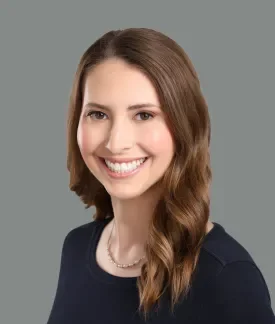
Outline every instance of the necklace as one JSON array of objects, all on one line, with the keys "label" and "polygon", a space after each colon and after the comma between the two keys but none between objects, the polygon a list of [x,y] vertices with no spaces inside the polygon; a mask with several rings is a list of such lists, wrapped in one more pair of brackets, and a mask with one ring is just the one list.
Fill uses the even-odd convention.
[{"label": "necklace", "polygon": [[110,250],[110,238],[113,231],[114,225],[114,223],[112,229],[112,230],[109,237],[106,250],[107,250],[108,255],[110,262],[116,265],[116,267],[121,268],[125,268],[132,267],[139,263],[141,260],[145,258],[145,255],[138,260],[137,260],[130,264],[119,264],[115,262],[111,255]]}]

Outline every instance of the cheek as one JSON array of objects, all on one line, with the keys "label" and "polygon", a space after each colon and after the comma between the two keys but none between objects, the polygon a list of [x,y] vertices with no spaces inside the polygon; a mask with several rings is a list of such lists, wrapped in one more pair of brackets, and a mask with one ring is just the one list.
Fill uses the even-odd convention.
[{"label": "cheek", "polygon": [[94,149],[92,148],[95,147],[95,143],[96,137],[91,134],[91,131],[84,127],[80,126],[79,125],[77,132],[77,139],[78,145],[81,151],[84,152],[88,152]]},{"label": "cheek", "polygon": [[143,134],[143,144],[144,144],[150,153],[151,151],[153,155],[154,154],[167,153],[169,157],[174,153],[174,147],[172,135],[167,126],[162,125],[159,127],[152,127],[145,132]]}]

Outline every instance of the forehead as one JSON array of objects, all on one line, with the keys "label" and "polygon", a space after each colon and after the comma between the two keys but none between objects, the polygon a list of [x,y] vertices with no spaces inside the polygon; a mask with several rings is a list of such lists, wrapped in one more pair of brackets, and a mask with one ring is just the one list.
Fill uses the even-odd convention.
[{"label": "forehead", "polygon": [[111,58],[97,65],[89,72],[85,81],[84,90],[84,101],[90,100],[97,101],[102,101],[103,104],[108,104],[112,105],[115,102],[128,104],[132,104],[134,101],[139,102],[144,100],[159,104],[157,93],[149,78],[137,68],[120,59]]}]

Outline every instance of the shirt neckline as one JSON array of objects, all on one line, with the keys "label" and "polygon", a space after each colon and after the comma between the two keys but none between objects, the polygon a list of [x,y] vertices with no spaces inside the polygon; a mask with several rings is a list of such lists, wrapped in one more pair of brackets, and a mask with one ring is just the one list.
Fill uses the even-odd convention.
[{"label": "shirt neckline", "polygon": [[[97,262],[96,257],[96,250],[103,230],[107,224],[111,221],[113,217],[108,217],[101,221],[93,221],[92,223],[96,222],[94,229],[94,235],[90,235],[90,238],[88,246],[87,255],[87,264],[90,274],[102,283],[117,286],[121,288],[131,288],[136,286],[137,282],[138,276],[132,277],[122,277],[111,274],[101,268]],[[218,223],[212,222],[214,226],[205,236],[203,244],[211,238],[216,231],[224,228]]]},{"label": "shirt neckline", "polygon": [[108,217],[101,221],[95,221],[97,223],[95,227],[95,235],[91,235],[88,250],[88,267],[91,274],[98,280],[106,284],[115,285],[120,287],[132,287],[136,285],[137,279],[139,277],[122,277],[111,274],[101,268],[97,262],[96,257],[96,251],[102,232],[105,227],[112,219],[112,217]]}]

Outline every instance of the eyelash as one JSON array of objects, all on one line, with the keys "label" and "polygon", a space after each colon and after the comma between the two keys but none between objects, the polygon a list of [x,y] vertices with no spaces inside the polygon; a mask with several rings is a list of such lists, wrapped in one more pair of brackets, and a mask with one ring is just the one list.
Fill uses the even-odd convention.
[{"label": "eyelash", "polygon": [[[88,117],[98,113],[106,115],[106,114],[100,111],[90,111],[86,116]],[[155,116],[151,113],[147,112],[140,112],[136,115],[144,114],[148,115],[153,118]],[[141,120],[139,121],[146,121],[152,118],[148,118],[149,119]],[[98,119],[94,118],[92,119],[99,120],[105,120],[103,119]]]}]

